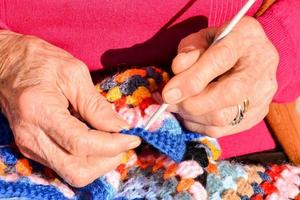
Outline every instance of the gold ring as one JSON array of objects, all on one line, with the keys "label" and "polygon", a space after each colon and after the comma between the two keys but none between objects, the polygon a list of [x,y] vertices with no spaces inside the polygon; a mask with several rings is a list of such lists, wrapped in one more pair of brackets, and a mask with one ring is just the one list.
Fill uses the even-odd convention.
[{"label": "gold ring", "polygon": [[242,104],[243,105],[239,104],[237,107],[237,114],[233,121],[231,123],[232,126],[239,124],[244,118],[245,113],[248,111],[250,103],[248,99],[248,98],[244,100]]}]

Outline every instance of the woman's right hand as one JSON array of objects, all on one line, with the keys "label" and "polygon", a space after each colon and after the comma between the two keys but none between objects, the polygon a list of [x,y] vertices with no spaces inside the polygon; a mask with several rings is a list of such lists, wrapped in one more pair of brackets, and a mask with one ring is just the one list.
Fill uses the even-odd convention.
[{"label": "woman's right hand", "polygon": [[[33,36],[26,36],[7,31],[0,31],[0,107],[8,119],[14,134],[15,141],[22,154],[51,168],[69,183],[76,187],[84,186],[118,165],[121,158],[122,152],[137,147],[140,143],[140,138],[133,136],[124,135],[118,133],[121,129],[128,128],[128,124],[119,117],[110,104],[96,90],[92,82],[87,66],[82,62],[63,50]],[[68,109],[70,105],[74,108],[89,125],[96,129],[91,129],[85,124],[70,114]]]}]

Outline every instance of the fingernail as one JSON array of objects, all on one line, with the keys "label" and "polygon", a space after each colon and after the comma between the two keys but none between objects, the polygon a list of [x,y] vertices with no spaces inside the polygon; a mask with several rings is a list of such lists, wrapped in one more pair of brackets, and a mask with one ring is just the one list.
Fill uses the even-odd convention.
[{"label": "fingernail", "polygon": [[179,53],[187,53],[196,49],[196,47],[194,46],[187,46],[185,47],[181,49],[180,49]]},{"label": "fingernail", "polygon": [[123,129],[127,130],[131,128],[129,124],[120,116],[118,116],[119,121],[120,123],[119,124],[120,130],[125,130]]},{"label": "fingernail", "polygon": [[167,102],[173,104],[171,103],[175,104],[182,96],[182,93],[180,89],[176,88],[172,88],[174,89],[171,89],[164,94],[164,97]]},{"label": "fingernail", "polygon": [[129,149],[133,149],[139,146],[141,142],[142,141],[138,138],[133,141],[129,143],[128,148]]}]

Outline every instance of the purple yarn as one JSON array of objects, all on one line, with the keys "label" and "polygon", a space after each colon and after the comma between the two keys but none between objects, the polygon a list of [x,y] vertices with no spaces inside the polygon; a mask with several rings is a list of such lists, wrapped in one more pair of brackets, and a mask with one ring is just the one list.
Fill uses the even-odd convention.
[{"label": "purple yarn", "polygon": [[120,89],[121,93],[127,96],[127,95],[131,95],[137,88],[141,86],[145,86],[145,88],[148,84],[148,82],[144,78],[139,75],[134,75],[129,78],[120,85]]}]

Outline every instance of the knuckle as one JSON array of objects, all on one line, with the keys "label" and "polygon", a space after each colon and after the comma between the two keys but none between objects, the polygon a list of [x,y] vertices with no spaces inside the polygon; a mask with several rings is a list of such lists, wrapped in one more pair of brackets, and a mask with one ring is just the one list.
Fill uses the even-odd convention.
[{"label": "knuckle", "polygon": [[190,92],[190,95],[194,95],[200,92],[206,84],[204,79],[203,76],[198,73],[196,73],[192,75],[190,79],[186,80],[187,86],[186,90],[187,88]]},{"label": "knuckle", "polygon": [[66,72],[70,75],[75,78],[80,77],[82,77],[90,73],[89,72],[89,71],[87,67],[84,63],[79,60],[71,59],[73,60],[71,65],[67,66],[65,66],[65,68]]},{"label": "knuckle", "polygon": [[224,136],[225,134],[219,130],[213,127],[207,127],[204,132],[206,132],[204,133],[214,138],[219,138]]},{"label": "knuckle", "polygon": [[221,44],[215,46],[215,52],[210,54],[210,59],[212,64],[212,68],[213,72],[218,74],[226,68],[232,63],[237,60],[237,53],[227,44]]},{"label": "knuckle", "polygon": [[82,61],[78,60],[77,59],[74,66],[75,72],[80,73],[80,75],[85,74],[89,74],[89,71],[87,66]]},{"label": "knuckle", "polygon": [[268,55],[266,55],[269,60],[272,61],[271,65],[275,68],[277,68],[277,66],[279,63],[280,58],[279,53],[275,47],[272,43],[268,41],[270,47],[268,51],[266,51],[266,54]]},{"label": "knuckle", "polygon": [[75,187],[83,187],[90,183],[92,181],[90,177],[92,175],[86,171],[88,170],[78,167],[80,168],[76,170],[72,170],[64,177],[69,184]]},{"label": "knuckle", "polygon": [[[251,31],[249,33],[251,32],[251,35],[249,36],[257,36],[262,35],[260,34],[264,31],[263,30],[260,23],[254,18],[249,16],[245,16],[241,21],[240,25],[242,24],[241,30],[244,29],[246,30],[249,29],[249,27],[251,27]],[[244,26],[247,26],[246,29],[245,28]]]},{"label": "knuckle", "polygon": [[213,122],[213,124],[217,126],[224,126],[228,125],[230,121],[229,117],[228,112],[227,112],[223,110],[219,112],[217,112],[213,117],[214,124]]},{"label": "knuckle", "polygon": [[88,140],[87,141],[86,137],[82,137],[80,134],[75,136],[70,137],[68,141],[67,142],[68,152],[69,150],[71,154],[78,156],[85,156],[86,154],[85,148],[81,148],[84,147],[89,147]]},{"label": "knuckle", "polygon": [[20,117],[23,119],[30,119],[34,117],[35,117],[35,112],[37,104],[36,105],[37,97],[37,96],[34,91],[33,91],[29,89],[24,89],[20,94],[18,100],[18,105]]},{"label": "knuckle", "polygon": [[25,36],[21,36],[21,41],[23,42],[25,49],[26,47],[26,52],[31,55],[35,54],[40,52],[40,51],[43,47],[44,45],[45,47],[45,42],[41,39],[38,38],[38,37],[31,35],[23,35]]},{"label": "knuckle", "polygon": [[200,126],[199,128],[199,125],[195,123],[191,123],[191,122],[185,120],[184,122],[184,126],[188,129],[194,132],[201,133],[203,132],[201,128]]},{"label": "knuckle", "polygon": [[222,90],[222,95],[224,99],[224,100],[228,106],[233,106],[242,101],[243,101],[245,93],[246,95],[247,93],[248,86],[245,84],[240,80],[234,80],[226,82],[224,88],[230,88],[230,91],[226,90]]},{"label": "knuckle", "polygon": [[184,114],[193,115],[197,115],[198,113],[198,109],[195,107],[198,107],[193,105],[195,104],[193,104],[188,100],[184,101],[181,104],[180,110],[182,110]]}]

